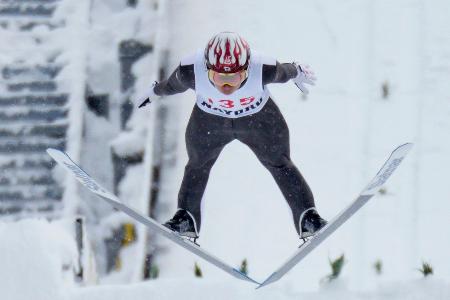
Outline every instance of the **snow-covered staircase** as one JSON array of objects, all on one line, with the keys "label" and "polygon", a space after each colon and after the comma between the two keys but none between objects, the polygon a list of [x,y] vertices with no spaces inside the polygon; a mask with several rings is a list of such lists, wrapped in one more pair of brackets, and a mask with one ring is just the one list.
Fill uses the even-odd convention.
[{"label": "snow-covered staircase", "polygon": [[0,8],[0,15],[9,17],[12,16],[24,17],[25,16],[34,18],[35,17],[51,17],[55,9],[56,5],[55,3],[60,0],[2,0]]},{"label": "snow-covered staircase", "polygon": [[69,124],[70,99],[74,83],[59,74],[72,63],[64,54],[66,49],[63,45],[52,41],[53,37],[66,31],[67,24],[63,18],[54,16],[57,7],[67,1],[51,0],[3,0],[0,4],[0,37],[2,41],[0,60],[0,218],[7,216],[17,218],[36,213],[51,217],[59,212],[64,191],[61,185],[56,182],[52,175],[52,170],[55,165],[45,151],[49,147],[66,149],[67,145]]}]

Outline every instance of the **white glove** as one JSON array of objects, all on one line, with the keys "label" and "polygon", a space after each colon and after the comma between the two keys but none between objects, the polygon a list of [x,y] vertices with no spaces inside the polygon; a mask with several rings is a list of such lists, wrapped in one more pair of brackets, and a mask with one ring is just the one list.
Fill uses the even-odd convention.
[{"label": "white glove", "polygon": [[297,62],[292,63],[296,66],[297,70],[297,76],[291,80],[293,80],[293,81],[296,85],[303,93],[307,95],[310,91],[304,86],[305,82],[306,84],[315,85],[316,78],[314,73],[310,67],[309,65],[298,64]]},{"label": "white glove", "polygon": [[138,107],[139,108],[141,108],[152,102],[152,98],[157,96],[154,91],[154,87],[156,86],[157,82],[156,80],[154,83],[153,81],[152,87],[144,94],[138,98],[138,103],[140,103]]}]

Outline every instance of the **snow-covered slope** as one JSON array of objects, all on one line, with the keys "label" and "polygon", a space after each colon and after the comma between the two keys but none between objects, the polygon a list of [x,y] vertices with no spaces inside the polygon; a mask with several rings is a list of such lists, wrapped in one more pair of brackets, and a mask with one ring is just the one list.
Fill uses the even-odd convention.
[{"label": "snow-covered slope", "polygon": [[450,296],[450,286],[444,282],[432,279],[407,282],[397,282],[387,285],[380,285],[376,291],[350,292],[347,288],[345,282],[336,282],[331,285],[322,287],[318,292],[298,292],[291,288],[266,290],[254,290],[245,285],[237,283],[224,283],[218,280],[197,280],[193,279],[183,280],[164,279],[156,281],[124,286],[107,286],[74,290],[70,299],[75,300],[87,299],[92,300],[124,300],[128,299],[141,300],[153,299],[164,300],[180,299],[189,300],[208,300],[212,299],[221,300],[253,299],[264,300],[282,299],[291,300],[299,299],[318,300],[326,300],[330,299],[341,300],[363,300],[368,299],[377,300],[431,299],[444,300]]},{"label": "snow-covered slope", "polygon": [[107,299],[111,300],[178,299],[226,299],[292,299],[307,298],[311,300],[326,299],[441,299],[448,299],[450,295],[450,283],[432,278],[384,283],[377,281],[377,289],[361,292],[353,292],[348,289],[348,284],[346,280],[338,280],[331,283],[323,284],[318,291],[306,293],[298,292],[295,286],[288,285],[284,288],[255,290],[250,284],[236,280],[228,280],[201,278],[166,279],[153,280],[135,284],[94,286],[81,288],[75,285],[73,275],[77,268],[78,259],[74,240],[59,223],[51,223],[41,220],[26,220],[14,223],[0,223],[0,238],[2,242],[0,249],[1,264],[0,275],[0,287],[2,291],[2,299],[13,300],[26,300],[31,298],[35,300],[94,300]]}]

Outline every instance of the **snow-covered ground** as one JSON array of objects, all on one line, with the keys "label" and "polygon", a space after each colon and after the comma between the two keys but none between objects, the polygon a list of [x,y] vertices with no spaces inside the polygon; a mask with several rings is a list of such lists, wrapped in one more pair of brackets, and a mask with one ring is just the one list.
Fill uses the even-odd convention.
[{"label": "snow-covered ground", "polygon": [[25,220],[20,222],[10,223],[0,223],[0,234],[1,242],[0,249],[1,265],[0,276],[2,299],[14,300],[37,299],[59,299],[64,300],[68,299],[67,288],[74,286],[74,271],[79,269],[76,243],[70,233],[62,226],[38,220]]},{"label": "snow-covered ground", "polygon": [[[303,98],[292,83],[269,87],[290,128],[292,158],[313,189],[319,212],[329,220],[358,194],[396,145],[406,142],[415,142],[415,148],[386,187],[386,193],[375,198],[360,212],[280,281],[256,292],[251,285],[239,282],[180,248],[163,240],[158,241],[169,250],[156,256],[160,272],[160,279],[136,284],[77,287],[63,284],[58,255],[49,257],[48,252],[62,247],[49,240],[45,223],[2,224],[0,233],[1,287],[8,282],[7,299],[71,299],[233,299],[450,299],[450,240],[446,231],[450,224],[450,191],[448,185],[450,142],[450,97],[448,81],[450,77],[450,28],[448,0],[385,0],[255,1],[180,0],[169,2],[167,36],[170,47],[170,67],[175,68],[181,58],[204,45],[211,35],[222,30],[239,31],[253,48],[282,62],[298,61],[310,63],[320,79],[307,98]],[[204,199],[201,245],[231,264],[239,266],[243,259],[248,259],[250,276],[262,281],[299,245],[289,211],[274,181],[246,146],[234,141],[226,147],[213,168]],[[157,216],[162,222],[175,212],[177,195],[187,157],[184,145],[184,131],[194,102],[194,93],[190,92],[163,99],[172,110],[173,127],[178,129],[178,160],[175,169],[164,171],[160,205],[171,209]],[[320,285],[320,280],[330,272],[327,260],[343,253],[347,259],[340,280],[330,285]],[[425,280],[417,270],[423,261],[431,263],[436,274]],[[201,266],[205,278],[192,278],[195,261]],[[372,266],[377,259],[383,262],[383,274],[379,277]],[[388,98],[381,97],[383,83],[389,88]],[[16,237],[26,233],[25,240]]]},{"label": "snow-covered ground", "polygon": [[357,300],[368,299],[372,300],[437,299],[446,299],[450,298],[449,285],[436,280],[424,280],[408,282],[396,282],[389,285],[379,287],[377,291],[355,292],[349,292],[344,283],[339,282],[330,286],[323,287],[317,292],[299,292],[292,288],[264,290],[254,290],[245,285],[229,282],[189,279],[191,280],[177,280],[166,279],[156,281],[117,287],[106,287],[78,289],[72,295],[71,300],[79,300],[83,299],[96,300],[108,299],[113,300],[121,300],[130,299],[137,300],[156,299],[160,300],[171,299],[207,300],[212,299],[222,300],[237,299],[261,299],[265,300],[282,299],[292,300],[297,299],[320,300],[336,299]]},{"label": "snow-covered ground", "polygon": [[74,284],[73,276],[78,267],[76,246],[69,231],[60,223],[52,223],[42,220],[25,220],[20,222],[10,223],[0,223],[0,236],[2,243],[0,247],[0,255],[2,262],[0,272],[0,287],[2,291],[2,299],[13,300],[101,300],[106,299],[110,300],[179,299],[225,299],[293,299],[306,298],[311,300],[328,299],[399,299],[450,299],[450,283],[433,278],[422,278],[409,281],[387,282],[377,280],[375,289],[362,292],[351,291],[346,280],[339,279],[333,282],[322,284],[318,291],[312,292],[301,292],[298,284],[284,282],[277,288],[266,288],[256,291],[252,285],[233,279],[184,278],[160,279],[125,285],[107,285],[80,287]]}]

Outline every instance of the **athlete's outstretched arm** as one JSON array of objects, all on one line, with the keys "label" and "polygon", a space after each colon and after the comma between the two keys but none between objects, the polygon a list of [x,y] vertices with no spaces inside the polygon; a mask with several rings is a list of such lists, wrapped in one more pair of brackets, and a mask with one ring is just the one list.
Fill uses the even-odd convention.
[{"label": "athlete's outstretched arm", "polygon": [[139,102],[139,109],[147,104],[151,103],[152,98],[156,96],[174,95],[175,94],[184,92],[190,88],[195,89],[195,83],[194,70],[193,65],[179,65],[175,70],[170,76],[169,78],[160,82],[155,82],[152,86],[148,93],[142,97]]},{"label": "athlete's outstretched arm", "polygon": [[295,62],[293,63],[284,63],[282,64],[277,61],[275,65],[263,65],[263,85],[273,83],[284,83],[292,79],[297,86],[303,93],[307,94],[309,93],[308,89],[304,86],[305,82],[307,84],[314,85],[316,79],[314,73],[308,65],[299,64]]},{"label": "athlete's outstretched arm", "polygon": [[193,64],[189,66],[183,65],[179,65],[175,70],[170,76],[169,78],[160,82],[155,85],[154,90],[155,94],[161,96],[168,95],[172,95],[184,92],[190,88],[194,89],[194,85],[195,81]]},{"label": "athlete's outstretched arm", "polygon": [[295,65],[291,63],[280,63],[277,61],[275,65],[269,65],[263,64],[263,85],[274,83],[284,83],[291,79],[295,78],[297,75],[297,69]]}]

